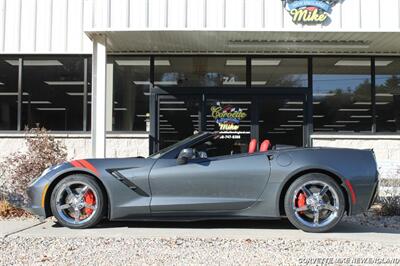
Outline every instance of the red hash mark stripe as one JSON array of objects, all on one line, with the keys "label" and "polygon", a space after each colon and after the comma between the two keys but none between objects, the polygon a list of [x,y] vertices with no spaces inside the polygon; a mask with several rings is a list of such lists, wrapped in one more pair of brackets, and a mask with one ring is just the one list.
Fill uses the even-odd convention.
[{"label": "red hash mark stripe", "polygon": [[352,185],[349,180],[346,179],[345,181],[346,185],[348,188],[351,195],[352,203],[355,204],[356,202],[356,197],[355,192],[352,186]]},{"label": "red hash mark stripe", "polygon": [[98,174],[98,172],[97,170],[92,164],[85,160],[77,160],[69,162],[75,167],[80,168],[84,168],[89,170],[97,174]]}]

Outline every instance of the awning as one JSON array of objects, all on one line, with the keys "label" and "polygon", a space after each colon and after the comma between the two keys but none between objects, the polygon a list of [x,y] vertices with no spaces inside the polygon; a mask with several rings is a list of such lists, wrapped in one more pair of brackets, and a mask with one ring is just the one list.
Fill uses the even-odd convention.
[{"label": "awning", "polygon": [[86,34],[91,38],[101,35],[107,37],[107,53],[141,53],[145,54],[158,53],[217,54],[352,54],[363,54],[400,55],[400,34],[392,32],[366,32],[302,31],[291,32],[285,31],[241,31],[217,30],[213,31],[205,30],[167,30],[133,30],[119,31],[105,30],[87,31]]}]

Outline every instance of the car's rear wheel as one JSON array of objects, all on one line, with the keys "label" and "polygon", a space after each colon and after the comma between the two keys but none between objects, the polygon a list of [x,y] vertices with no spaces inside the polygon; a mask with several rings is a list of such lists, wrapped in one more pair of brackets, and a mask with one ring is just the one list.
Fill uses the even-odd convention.
[{"label": "car's rear wheel", "polygon": [[57,184],[51,194],[50,205],[52,213],[60,224],[67,227],[76,229],[92,227],[99,223],[104,216],[105,206],[105,197],[99,185],[92,176],[80,174],[67,176]]},{"label": "car's rear wheel", "polygon": [[325,232],[331,230],[343,217],[345,209],[345,201],[344,194],[341,188],[332,178],[324,174],[316,173],[311,173],[300,177],[292,183],[286,193],[284,205],[286,214],[290,222],[299,229],[309,232]]}]

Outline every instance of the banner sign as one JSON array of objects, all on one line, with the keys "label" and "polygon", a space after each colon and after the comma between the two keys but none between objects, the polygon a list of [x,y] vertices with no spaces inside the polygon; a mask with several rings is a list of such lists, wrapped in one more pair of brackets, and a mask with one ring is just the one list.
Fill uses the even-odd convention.
[{"label": "banner sign", "polygon": [[319,24],[323,23],[328,20],[329,15],[332,11],[332,7],[340,0],[283,0],[285,7],[291,15],[294,23],[309,24]]}]

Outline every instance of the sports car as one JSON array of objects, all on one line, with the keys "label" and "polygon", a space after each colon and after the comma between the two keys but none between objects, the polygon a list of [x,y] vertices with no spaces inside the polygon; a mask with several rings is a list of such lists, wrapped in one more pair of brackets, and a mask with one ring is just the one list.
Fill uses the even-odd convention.
[{"label": "sports car", "polygon": [[179,142],[148,157],[75,160],[51,167],[31,183],[28,189],[30,201],[29,210],[36,215],[42,217],[54,216],[61,225],[71,228],[85,228],[92,227],[105,219],[113,221],[130,220],[180,220],[187,221],[213,219],[278,219],[287,217],[294,226],[307,232],[325,232],[335,227],[345,214],[354,215],[366,211],[371,205],[377,193],[378,173],[374,154],[372,150],[365,150],[334,148],[302,148],[276,144],[272,146],[268,139],[259,144],[255,139],[251,139],[248,145],[220,133],[212,132],[201,132]]}]

